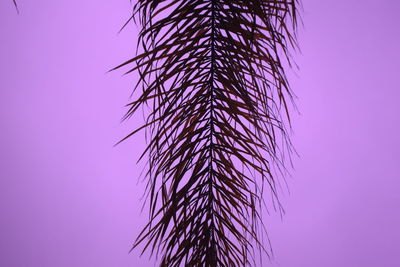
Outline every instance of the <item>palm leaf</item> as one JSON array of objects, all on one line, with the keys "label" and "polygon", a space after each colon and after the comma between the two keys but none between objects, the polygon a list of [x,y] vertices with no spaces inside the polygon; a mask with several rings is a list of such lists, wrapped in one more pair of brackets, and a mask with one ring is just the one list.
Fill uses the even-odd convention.
[{"label": "palm leaf", "polygon": [[13,3],[17,11],[18,14],[19,12],[19,10],[18,5],[16,1],[17,0],[13,0]]},{"label": "palm leaf", "polygon": [[145,124],[122,140],[145,128],[151,137],[143,154],[148,156],[147,179],[147,188],[149,211],[149,222],[138,237],[133,248],[143,243],[144,249],[162,255],[160,266],[244,266],[254,264],[255,248],[271,254],[263,239],[264,227],[261,218],[261,205],[266,184],[274,208],[283,211],[276,192],[279,182],[273,169],[284,170],[284,152],[291,149],[290,141],[287,136],[286,125],[290,124],[287,101],[293,98],[285,73],[282,61],[290,62],[289,48],[296,46],[295,36],[297,5],[296,0],[229,0],[194,0],[190,1],[172,0],[138,0],[134,7],[133,20],[138,19],[142,26],[139,36],[140,51],[137,56],[115,68],[128,68],[126,73],[137,72],[140,77],[135,89],[141,88],[140,96],[130,104],[125,118],[130,118],[141,106],[148,105],[150,110]]}]

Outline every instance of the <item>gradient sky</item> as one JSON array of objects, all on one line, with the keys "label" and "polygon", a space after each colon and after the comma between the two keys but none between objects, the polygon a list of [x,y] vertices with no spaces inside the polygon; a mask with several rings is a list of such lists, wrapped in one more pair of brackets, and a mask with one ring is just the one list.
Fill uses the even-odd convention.
[{"label": "gradient sky", "polygon": [[[131,13],[130,1],[80,0],[19,0],[20,15],[16,14],[11,0],[2,0],[0,4],[0,217],[0,267],[103,267],[154,266],[154,261],[139,256],[138,250],[128,254],[132,242],[146,220],[146,213],[140,213],[144,184],[137,181],[142,167],[135,163],[144,145],[142,134],[115,148],[113,144],[141,123],[141,118],[120,124],[135,79],[134,75],[122,76],[121,72],[105,73],[111,68],[133,55],[137,26],[131,25],[120,34],[116,34]],[[275,260],[265,266],[299,267],[400,267],[400,125],[399,85],[400,53],[400,2],[393,0],[334,0],[329,1],[303,0],[303,26],[298,34],[302,52],[295,55],[300,69],[290,75],[292,86],[298,97],[299,115],[294,115],[293,140],[300,157],[293,158],[295,167],[288,181],[291,192],[282,194],[287,214],[282,218],[272,213],[266,222],[275,252]]]}]

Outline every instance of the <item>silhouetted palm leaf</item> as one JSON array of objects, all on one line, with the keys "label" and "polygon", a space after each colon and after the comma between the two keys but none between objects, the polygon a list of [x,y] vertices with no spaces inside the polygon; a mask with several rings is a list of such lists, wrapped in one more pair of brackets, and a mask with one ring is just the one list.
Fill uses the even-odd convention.
[{"label": "silhouetted palm leaf", "polygon": [[19,11],[18,6],[16,0],[13,0],[14,5],[18,13],[19,13]]},{"label": "silhouetted palm leaf", "polygon": [[281,56],[290,63],[288,49],[296,44],[294,36],[296,21],[296,0],[194,0],[190,1],[174,0],[138,0],[135,5],[133,19],[139,18],[142,26],[139,39],[143,52],[116,68],[131,66],[127,73],[138,71],[140,78],[135,90],[140,87],[142,91],[140,97],[131,103],[126,118],[130,117],[144,104],[150,105],[151,110],[144,125],[129,135],[125,139],[142,129],[148,129],[151,138],[143,155],[149,155],[147,174],[148,182],[147,189],[150,213],[150,219],[133,246],[145,243],[145,249],[162,254],[161,266],[243,266],[253,263],[254,248],[262,249],[269,254],[262,239],[263,226],[260,213],[264,184],[268,186],[273,205],[278,211],[282,209],[277,196],[277,182],[271,170],[273,166],[283,167],[283,151],[291,149],[284,126],[289,117],[286,101],[292,97],[281,60]]}]

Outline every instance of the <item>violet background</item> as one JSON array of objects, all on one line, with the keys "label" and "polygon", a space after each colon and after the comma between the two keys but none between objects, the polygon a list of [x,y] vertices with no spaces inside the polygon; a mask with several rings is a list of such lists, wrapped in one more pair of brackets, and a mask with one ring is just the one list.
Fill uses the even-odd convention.
[{"label": "violet background", "polygon": [[[120,124],[134,81],[133,75],[121,77],[122,71],[106,74],[107,70],[133,55],[137,27],[131,25],[118,35],[118,31],[130,14],[131,8],[129,1],[81,0],[58,1],[42,0],[18,0],[21,14],[17,15],[10,0],[0,2],[0,224],[0,267],[65,267],[154,266],[154,261],[145,256],[140,259],[138,250],[128,254],[132,242],[146,220],[146,213],[140,213],[143,184],[136,182],[141,168],[135,162],[144,145],[142,134],[117,147],[112,145],[141,122],[141,118]],[[288,181],[291,192],[282,195],[287,212],[282,221],[277,214],[272,214],[266,221],[275,252],[275,260],[269,266],[294,267],[400,267],[400,198],[399,129],[400,2],[392,0],[337,0],[333,1],[303,0],[303,26],[299,33],[302,53],[295,56],[301,70],[291,75],[292,86],[299,98],[298,104],[301,115],[294,114],[293,140],[301,158],[294,158],[295,167]]]}]

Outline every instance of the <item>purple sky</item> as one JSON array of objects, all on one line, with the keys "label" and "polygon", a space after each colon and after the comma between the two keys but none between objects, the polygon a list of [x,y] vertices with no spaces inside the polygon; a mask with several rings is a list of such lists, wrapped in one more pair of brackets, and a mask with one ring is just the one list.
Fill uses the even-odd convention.
[{"label": "purple sky", "polygon": [[[131,6],[128,0],[115,1],[95,0],[32,1],[18,0],[21,14],[17,15],[10,1],[0,1],[0,127],[0,266],[15,267],[69,267],[154,266],[146,257],[139,258],[138,251],[128,254],[132,241],[146,220],[146,215],[140,213],[141,205],[140,198],[144,188],[137,178],[142,168],[135,163],[144,145],[142,135],[114,148],[113,144],[141,123],[140,119],[120,124],[135,76],[121,76],[121,72],[106,74],[107,70],[131,56],[134,50],[136,27],[132,25],[118,35],[118,31],[130,14]],[[293,267],[400,267],[400,164],[399,160],[400,142],[399,70],[400,66],[400,2],[392,0],[337,0],[333,1],[303,0],[304,10],[303,15],[304,27],[300,31],[301,54],[296,56],[300,69],[291,78],[301,115],[294,115],[294,143],[301,157],[295,159],[295,169],[288,181],[291,193],[282,195],[287,212],[282,221],[277,214],[271,214],[267,222],[275,253],[275,261],[268,266]]]}]

